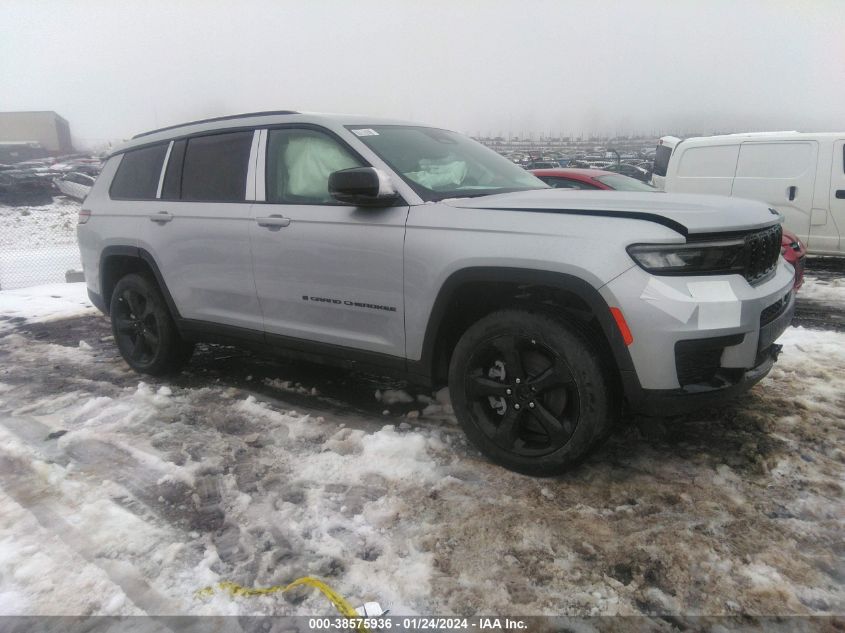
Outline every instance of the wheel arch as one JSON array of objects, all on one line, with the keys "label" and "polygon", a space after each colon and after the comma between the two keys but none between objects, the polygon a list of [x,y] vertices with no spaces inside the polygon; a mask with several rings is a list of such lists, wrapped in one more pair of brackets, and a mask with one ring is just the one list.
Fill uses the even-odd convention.
[{"label": "wheel arch", "polygon": [[483,316],[497,309],[522,306],[532,309],[539,309],[576,317],[581,327],[599,336],[597,343],[626,387],[628,380],[633,373],[633,362],[608,306],[598,290],[585,280],[573,275],[551,271],[501,267],[470,267],[453,272],[442,285],[434,302],[428,319],[419,361],[408,361],[408,372],[412,379],[437,386],[446,382],[449,361],[454,344],[466,328]]},{"label": "wheel arch", "polygon": [[101,298],[104,304],[106,313],[108,314],[113,290],[120,278],[131,273],[145,273],[153,277],[164,297],[171,314],[174,319],[180,318],[178,310],[169,291],[154,257],[146,250],[137,246],[123,245],[110,245],[102,250],[99,267]]}]

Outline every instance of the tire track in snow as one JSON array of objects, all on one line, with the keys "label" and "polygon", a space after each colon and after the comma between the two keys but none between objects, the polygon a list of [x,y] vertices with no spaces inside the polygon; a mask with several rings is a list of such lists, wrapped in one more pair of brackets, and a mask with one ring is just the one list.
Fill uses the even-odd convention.
[{"label": "tire track in snow", "polygon": [[104,558],[101,546],[84,531],[76,528],[62,517],[73,517],[78,511],[48,487],[35,485],[42,478],[22,459],[0,453],[0,470],[3,474],[2,485],[3,491],[34,516],[40,525],[51,534],[56,536],[68,547],[78,554],[90,564],[103,570],[112,582],[122,590],[134,605],[148,613],[181,613],[180,604],[157,591],[137,568],[124,560]]}]

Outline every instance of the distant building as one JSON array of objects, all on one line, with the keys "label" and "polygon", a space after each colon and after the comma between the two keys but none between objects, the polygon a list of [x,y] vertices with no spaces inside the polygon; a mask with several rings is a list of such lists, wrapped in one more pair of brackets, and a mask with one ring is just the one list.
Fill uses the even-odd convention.
[{"label": "distant building", "polygon": [[66,120],[53,111],[24,111],[20,112],[0,112],[0,144],[9,143],[23,143],[39,145],[52,154],[64,154],[73,152],[69,125]]}]

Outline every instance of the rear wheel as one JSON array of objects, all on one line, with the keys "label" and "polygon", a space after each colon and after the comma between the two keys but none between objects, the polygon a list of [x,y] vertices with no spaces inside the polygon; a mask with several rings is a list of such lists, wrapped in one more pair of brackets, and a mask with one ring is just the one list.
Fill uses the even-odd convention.
[{"label": "rear wheel", "polygon": [[450,365],[449,386],[456,415],[470,439],[490,458],[512,470],[535,475],[550,475],[559,473],[582,457],[607,433],[618,414],[617,400],[600,356],[584,335],[550,315],[518,310],[503,310],[481,319],[466,331],[455,348]]},{"label": "rear wheel", "polygon": [[159,288],[152,280],[142,274],[129,274],[119,280],[111,296],[110,311],[113,334],[119,350],[125,361],[136,371],[153,375],[160,375],[178,371],[189,359],[193,350],[193,344],[182,341]]}]

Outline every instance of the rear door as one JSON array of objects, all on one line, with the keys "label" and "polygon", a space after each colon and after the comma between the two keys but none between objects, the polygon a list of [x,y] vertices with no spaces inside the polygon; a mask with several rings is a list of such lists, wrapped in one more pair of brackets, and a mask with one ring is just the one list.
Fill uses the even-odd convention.
[{"label": "rear door", "polygon": [[268,338],[283,337],[282,343],[297,339],[404,357],[403,247],[408,205],[385,208],[360,208],[335,202],[328,193],[328,176],[336,170],[366,165],[365,161],[340,138],[326,130],[311,126],[287,126],[263,131],[257,179],[256,201],[250,226],[256,285]]},{"label": "rear door", "polygon": [[147,218],[141,225],[141,246],[153,254],[181,316],[192,320],[252,329],[261,337],[262,321],[253,279],[249,235],[251,201],[246,196],[250,157],[255,131],[250,130],[209,133],[175,141],[169,146],[165,172],[161,175],[157,197],[147,205]]},{"label": "rear door", "polygon": [[816,237],[816,227],[812,227],[810,245],[813,249],[834,253],[845,254],[845,139],[839,139],[833,142],[833,151],[829,198],[830,217],[826,225],[819,227],[824,230],[823,236]]},{"label": "rear door", "polygon": [[810,231],[810,217],[812,208],[818,156],[818,142],[809,141],[797,141],[743,142],[740,149],[731,196],[748,198],[765,202],[785,216],[784,226],[807,243]]}]

